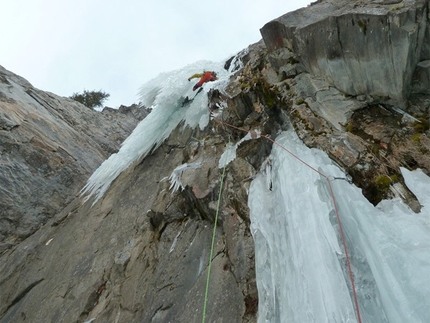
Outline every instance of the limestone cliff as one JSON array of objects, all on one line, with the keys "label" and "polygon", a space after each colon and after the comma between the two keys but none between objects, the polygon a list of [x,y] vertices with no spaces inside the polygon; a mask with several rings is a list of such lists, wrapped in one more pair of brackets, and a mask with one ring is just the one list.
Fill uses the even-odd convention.
[{"label": "limestone cliff", "polygon": [[[352,180],[374,204],[383,198],[400,196],[415,210],[419,209],[416,199],[403,185],[399,167],[421,168],[429,175],[430,169],[429,110],[430,96],[425,85],[429,54],[429,1],[406,1],[397,3],[382,1],[324,1],[288,14],[269,23],[262,28],[263,40],[242,51],[237,57],[240,61],[224,92],[209,91],[209,107],[217,115],[204,130],[178,127],[161,147],[145,158],[134,163],[116,179],[103,197],[93,205],[74,195],[80,188],[76,187],[70,193],[70,202],[39,230],[0,257],[0,322],[201,322],[211,237],[215,224],[217,232],[207,313],[207,322],[256,322],[258,298],[255,281],[254,254],[247,201],[250,182],[271,151],[272,142],[262,137],[239,144],[236,158],[228,165],[223,183],[218,163],[229,142],[236,143],[251,129],[274,139],[281,130],[293,127],[305,144],[324,150],[350,174]],[[177,166],[198,161],[198,169],[187,169],[181,174],[182,190],[171,191],[169,177]],[[214,224],[219,192],[222,187],[218,222]],[[2,118],[4,124],[14,124],[9,115]],[[38,119],[54,118],[36,111]],[[68,108],[55,115],[62,121]],[[230,69],[237,60],[228,60],[225,67]],[[3,125],[3,133],[15,128]],[[39,96],[57,96],[37,92]],[[72,138],[69,145],[78,144]]]},{"label": "limestone cliff", "polygon": [[107,108],[101,114],[89,109],[75,101],[36,89],[27,81],[0,66],[0,215],[0,253],[34,232],[74,199],[74,195],[79,191],[92,172],[112,153],[117,151],[121,143],[131,132],[135,126],[148,112],[138,107],[127,108],[123,107],[117,110]]},{"label": "limestone cliff", "polygon": [[[412,76],[418,64],[423,68],[428,64],[423,62],[429,60],[428,1],[424,0],[418,1],[369,1],[365,2],[341,0],[319,2],[312,6],[281,17],[265,25],[261,30],[264,40],[270,52],[278,51],[281,56],[288,56],[291,51],[310,74],[320,77],[343,93],[353,96],[364,95],[402,106],[406,105],[406,100],[412,90]],[[426,84],[422,84],[428,94],[428,78]]]},{"label": "limestone cliff", "polygon": [[382,198],[396,196],[406,197],[407,203],[416,211],[420,207],[402,184],[398,166],[429,168],[428,154],[430,142],[428,138],[429,118],[428,114],[430,81],[428,76],[430,33],[428,1],[382,1],[320,1],[311,6],[285,15],[266,24],[261,30],[271,65],[293,91],[285,91],[281,86],[279,90],[292,104],[292,121],[299,135],[307,145],[320,148],[326,151],[340,164],[346,168],[356,184],[363,189],[363,194],[374,204],[378,203]]}]

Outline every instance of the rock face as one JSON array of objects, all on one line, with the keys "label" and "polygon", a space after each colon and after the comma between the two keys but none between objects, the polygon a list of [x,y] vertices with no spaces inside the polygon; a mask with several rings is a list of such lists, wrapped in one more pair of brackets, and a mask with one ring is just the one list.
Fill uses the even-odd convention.
[{"label": "rock face", "polygon": [[[46,321],[55,322],[85,322],[95,318],[101,322],[201,322],[210,243],[217,200],[221,182],[221,173],[216,164],[224,149],[227,138],[213,133],[209,128],[207,132],[177,130],[164,145],[141,162],[132,166],[115,181],[105,196],[92,207],[90,202],[84,204],[80,197],[75,199],[43,228],[2,257],[0,288],[5,292],[0,295],[0,322]],[[222,193],[222,206],[214,250],[207,321],[242,322],[255,322],[257,303],[252,242],[247,215],[246,190],[256,169],[244,158],[236,159],[225,177]],[[167,179],[177,165],[202,160],[201,167],[194,172],[183,172],[183,182],[186,187],[181,193],[169,190],[170,183]],[[254,150],[261,151],[253,160],[270,151],[265,141],[252,144]],[[43,306],[36,295],[43,295]],[[74,255],[64,252],[71,247]],[[245,106],[240,108],[246,114]]]},{"label": "rock face", "polygon": [[[415,211],[419,210],[419,205],[403,186],[400,193],[389,185],[401,181],[399,166],[410,167],[421,167],[428,172],[429,158],[426,146],[427,136],[421,137],[421,133],[428,133],[428,94],[429,82],[428,73],[429,41],[429,14],[428,1],[396,1],[320,1],[311,6],[287,14],[266,24],[261,30],[268,52],[268,59],[283,81],[276,86],[284,99],[290,102],[292,110],[291,119],[298,134],[307,145],[325,150],[335,161],[344,166],[356,184],[362,188],[365,196],[375,205],[383,198],[395,196],[408,196],[405,200]],[[400,106],[417,117],[396,109]],[[363,114],[368,117],[366,123],[362,118]],[[289,86],[287,91],[284,82]]]},{"label": "rock face", "polygon": [[108,155],[118,150],[120,144],[131,132],[139,120],[145,116],[145,110],[137,107],[125,108],[119,110],[107,109],[101,113],[93,111],[72,100],[36,89],[26,80],[0,67],[0,215],[0,252],[31,234],[71,201],[90,175]]},{"label": "rock face", "polygon": [[[101,322],[198,322],[201,318],[212,228],[192,204],[207,204],[197,200],[190,191],[183,195],[164,193],[166,197],[162,200],[163,191],[169,183],[159,180],[174,171],[174,161],[181,162],[184,158],[182,149],[173,148],[179,141],[170,141],[170,144],[120,176],[104,199],[92,208],[90,202],[82,205],[79,199],[74,201],[42,230],[37,232],[6,257],[8,262],[2,262],[2,290],[8,292],[1,295],[1,322],[22,322],[26,320],[36,322],[69,322],[84,322],[94,317]],[[219,317],[226,317],[238,322],[247,310],[239,284],[245,286],[254,276],[250,270],[252,261],[251,238],[245,222],[232,210],[224,216],[224,225],[229,227],[222,238],[222,226],[218,231],[212,274],[213,280],[210,291],[211,304],[207,321],[214,321]],[[218,187],[214,187],[213,191],[203,202],[209,202],[215,199]],[[40,300],[33,295],[43,295],[44,302],[50,306],[41,306]],[[207,146],[198,148],[201,153],[217,142],[208,142]],[[212,175],[219,186],[219,172]],[[73,246],[73,255],[63,252]],[[163,216],[158,223],[155,218],[162,212]],[[21,266],[20,275],[15,270],[15,265]],[[162,205],[165,200],[173,202],[169,205]],[[190,142],[187,146],[197,148]],[[227,256],[226,243],[230,251]],[[47,261],[47,257],[56,262]]]},{"label": "rock face", "polygon": [[[213,90],[209,92],[209,108],[217,114],[204,130],[177,128],[164,143],[149,156],[134,163],[113,182],[104,196],[94,204],[75,194],[79,187],[70,190],[69,203],[39,230],[2,254],[0,263],[0,322],[202,322],[212,232],[215,225],[216,231],[206,318],[206,322],[257,322],[258,295],[255,281],[254,254],[247,199],[250,182],[270,153],[273,143],[264,137],[275,139],[280,131],[292,127],[307,145],[324,150],[349,173],[351,180],[363,190],[363,194],[375,204],[383,198],[401,196],[415,211],[420,210],[414,197],[403,185],[399,167],[420,168],[430,175],[429,107],[430,95],[420,88],[412,69],[426,61],[429,49],[423,38],[428,37],[428,8],[422,1],[404,1],[396,7],[386,1],[321,2],[278,19],[262,28],[263,39],[227,62],[225,68],[234,63],[237,69],[223,93]],[[87,157],[88,168],[97,166],[96,154],[104,155],[89,126],[78,128],[87,135],[79,138],[72,130],[86,119],[95,119],[92,111],[82,110],[71,126],[70,111],[78,107],[77,103],[65,100],[71,107],[54,116],[46,112],[56,109],[35,104],[32,97],[22,94],[29,102],[21,99],[19,111],[37,107],[30,129],[34,129],[46,119],[61,123],[61,128],[71,141],[61,145],[78,156],[84,156],[81,147],[95,147],[92,157]],[[347,74],[341,69],[333,69],[336,63],[348,69],[369,70],[376,45],[382,38],[371,38],[376,23],[390,27],[391,43],[380,43],[381,51],[394,54],[396,41],[405,51],[401,66],[389,76],[382,74],[383,81],[389,77],[398,78],[382,88],[364,73],[356,74],[357,85],[339,86],[334,82]],[[333,60],[322,57],[331,49],[340,48],[334,40],[325,48],[321,42],[313,52],[305,53],[303,45],[321,41],[314,36],[327,31],[330,25],[341,35],[354,35],[365,43],[359,57],[342,54]],[[237,156],[226,168],[225,177],[217,164],[229,143],[239,143],[247,131],[264,135],[238,144]],[[15,139],[28,138],[17,132],[28,122],[11,114],[2,117],[2,133],[17,133]],[[175,191],[169,178],[178,165],[199,165],[187,168],[179,175],[183,188]],[[51,158],[57,156],[60,144],[51,144],[52,129],[42,130],[39,141],[56,148]],[[402,111],[388,104],[385,98],[389,93],[408,108]],[[15,85],[24,80],[14,80],[9,74],[7,81],[14,88],[25,88],[30,85]],[[415,50],[408,45],[404,27],[409,25],[410,42],[416,42]],[[389,71],[387,57],[379,56],[381,68]],[[38,97],[58,100],[57,96],[37,91]],[[84,161],[77,157],[69,163],[82,168]],[[362,91],[346,96],[344,87]],[[14,188],[24,182],[20,180],[7,182]],[[38,197],[49,205],[50,199],[45,194]],[[400,87],[401,94],[394,96],[391,91]],[[366,34],[358,21],[366,22]],[[11,101],[16,98],[5,98],[0,104]],[[352,46],[352,39],[345,39],[346,44]],[[50,163],[41,161],[38,168]],[[219,218],[215,222],[219,202]],[[234,127],[222,124],[220,119]]]},{"label": "rock face", "polygon": [[426,51],[422,55],[422,50],[429,42],[427,31],[428,25],[428,1],[423,0],[397,1],[367,1],[359,2],[343,0],[319,2],[312,6],[285,15],[265,25],[261,30],[264,39],[269,51],[286,50],[293,52],[309,73],[322,78],[342,92],[351,96],[366,95],[375,98],[383,98],[391,103],[405,107],[407,98],[411,91],[412,74],[420,61],[428,58]]}]

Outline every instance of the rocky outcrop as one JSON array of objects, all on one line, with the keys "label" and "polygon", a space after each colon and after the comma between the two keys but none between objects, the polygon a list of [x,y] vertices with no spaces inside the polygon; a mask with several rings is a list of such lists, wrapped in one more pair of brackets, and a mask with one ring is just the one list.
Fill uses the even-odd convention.
[{"label": "rocky outcrop", "polygon": [[353,96],[364,95],[403,107],[405,107],[407,98],[411,92],[411,82],[413,73],[418,63],[426,58],[428,49],[428,1],[423,0],[395,1],[352,1],[343,0],[318,2],[311,6],[285,15],[266,24],[261,30],[265,42],[270,52],[282,52],[284,57],[291,57],[300,61],[307,72],[324,80],[345,94]]},{"label": "rocky outcrop", "polygon": [[101,114],[91,110],[75,101],[36,89],[26,80],[0,67],[0,234],[0,253],[31,234],[74,199],[74,196],[81,188],[91,173],[112,153],[117,151],[121,142],[129,135],[139,120],[145,116],[146,111],[138,106],[116,110],[106,108]]},{"label": "rocky outcrop", "polygon": [[[399,196],[417,212],[420,205],[402,183],[399,167],[419,167],[429,173],[429,161],[427,145],[427,136],[429,127],[428,94],[429,17],[427,1],[396,1],[387,1],[320,1],[308,7],[287,14],[266,24],[261,30],[268,52],[268,58],[272,67],[278,72],[281,82],[277,84],[278,90],[291,107],[291,119],[298,134],[307,145],[325,150],[335,160],[347,170],[356,185],[362,188],[365,195],[375,205],[383,198]],[[398,110],[399,105],[405,110]]]}]

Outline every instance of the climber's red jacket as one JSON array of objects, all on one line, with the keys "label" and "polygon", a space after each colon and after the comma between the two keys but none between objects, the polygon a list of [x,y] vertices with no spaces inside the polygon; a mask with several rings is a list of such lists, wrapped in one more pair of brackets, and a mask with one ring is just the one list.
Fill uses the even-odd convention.
[{"label": "climber's red jacket", "polygon": [[199,81],[197,82],[193,88],[193,91],[202,86],[204,83],[217,80],[218,79],[215,72],[211,72],[210,71],[199,74],[195,74],[189,78],[187,79],[190,80],[194,78],[201,77]]}]

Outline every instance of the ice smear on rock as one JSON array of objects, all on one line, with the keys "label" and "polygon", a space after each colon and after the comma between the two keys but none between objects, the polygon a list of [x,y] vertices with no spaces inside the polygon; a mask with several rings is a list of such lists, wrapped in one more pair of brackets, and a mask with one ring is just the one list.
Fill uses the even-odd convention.
[{"label": "ice smear on rock", "polygon": [[236,158],[236,151],[240,144],[244,142],[245,141],[255,139],[260,136],[260,132],[261,131],[257,130],[256,131],[252,131],[247,133],[242,139],[235,144],[233,145],[231,142],[227,143],[226,148],[219,161],[219,163],[218,167],[221,168],[225,167],[232,161]]},{"label": "ice smear on rock", "polygon": [[[251,228],[255,243],[257,282],[259,294],[259,322],[357,322],[349,278],[345,265],[345,258],[327,180],[274,144],[272,155],[272,169],[268,168],[271,183],[267,181],[268,174],[260,173],[252,183],[249,196],[252,223]],[[420,171],[411,172],[402,169],[407,184],[414,192],[424,207],[420,214],[415,214],[398,200],[384,201],[376,208],[365,199],[358,188],[343,180],[332,180],[332,185],[347,242],[354,275],[362,322],[430,322],[430,312],[428,308],[428,297],[430,290],[430,232],[429,219],[430,179]],[[343,177],[342,171],[320,150],[310,149],[303,145],[293,132],[286,132],[276,139],[279,143],[326,176]]]},{"label": "ice smear on rock", "polygon": [[171,174],[169,178],[171,184],[169,188],[173,192],[174,192],[180,189],[182,190],[185,188],[181,181],[182,175],[185,170],[190,169],[196,169],[201,167],[202,161],[201,159],[198,160],[192,163],[186,163],[179,166],[174,169]]}]

